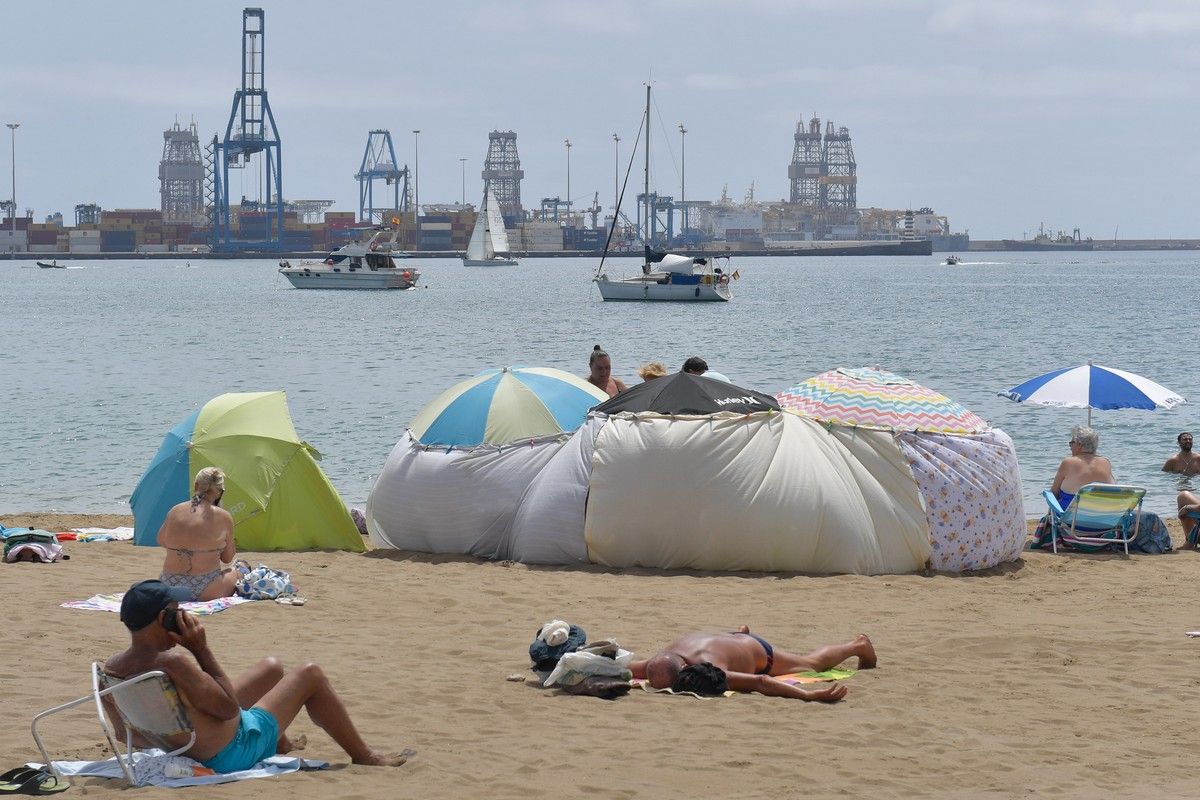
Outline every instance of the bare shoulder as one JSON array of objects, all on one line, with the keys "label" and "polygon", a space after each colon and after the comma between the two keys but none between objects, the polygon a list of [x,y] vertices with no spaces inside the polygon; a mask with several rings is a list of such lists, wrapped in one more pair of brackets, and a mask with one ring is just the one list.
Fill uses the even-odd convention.
[{"label": "bare shoulder", "polygon": [[233,518],[231,513],[226,509],[219,507],[214,507],[213,509],[215,518],[223,523],[226,523],[231,526],[233,525]]}]

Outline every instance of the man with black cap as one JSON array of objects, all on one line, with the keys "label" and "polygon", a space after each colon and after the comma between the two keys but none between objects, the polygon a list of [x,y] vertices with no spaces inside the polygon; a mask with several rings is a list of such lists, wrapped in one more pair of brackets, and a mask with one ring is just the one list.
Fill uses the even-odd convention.
[{"label": "man with black cap", "polygon": [[681,369],[681,372],[698,375],[702,375],[708,371],[708,367],[705,360],[697,356],[693,356],[686,359]]},{"label": "man with black cap", "polygon": [[[217,772],[226,773],[247,769],[267,757],[302,747],[304,743],[288,739],[285,731],[302,707],[358,764],[398,766],[406,761],[403,755],[380,752],[370,747],[358,733],[341,701],[321,668],[312,663],[286,674],[277,659],[268,658],[231,682],[207,645],[205,629],[196,617],[178,608],[178,602],[191,597],[186,589],[169,586],[155,579],[133,584],[121,602],[120,619],[131,632],[131,647],[106,661],[104,672],[118,678],[132,677],[151,670],[162,670],[174,682],[196,732],[196,741],[185,754]],[[119,717],[109,711],[119,735],[125,733]],[[191,657],[175,646],[180,645]]]}]

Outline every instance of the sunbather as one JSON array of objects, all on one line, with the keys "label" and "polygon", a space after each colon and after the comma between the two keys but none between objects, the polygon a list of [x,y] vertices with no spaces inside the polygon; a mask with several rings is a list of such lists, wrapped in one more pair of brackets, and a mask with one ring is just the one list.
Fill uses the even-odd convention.
[{"label": "sunbather", "polygon": [[233,567],[236,550],[233,519],[229,512],[219,507],[224,491],[224,474],[219,468],[209,467],[199,471],[195,477],[193,498],[171,507],[157,535],[157,543],[167,551],[160,579],[171,586],[186,588],[189,593],[187,600],[206,601],[235,594],[238,573]]},{"label": "sunbather", "polygon": [[[302,709],[348,753],[355,764],[398,766],[406,760],[402,755],[378,751],[367,744],[356,729],[337,693],[320,667],[312,663],[286,673],[276,659],[266,659],[233,682],[228,678],[207,644],[205,629],[197,618],[177,608],[186,591],[152,580],[133,585],[122,600],[120,617],[131,633],[131,647],[111,657],[104,665],[105,672],[119,678],[131,677],[152,670],[162,670],[174,683],[193,723],[197,740],[185,754],[217,772],[226,773],[247,769],[267,757],[299,748],[304,742],[290,740],[285,731]],[[125,736],[119,717],[109,712],[120,736]]]},{"label": "sunbather", "polygon": [[1063,509],[1067,508],[1081,487],[1090,483],[1115,483],[1110,461],[1106,458],[1097,454],[1099,435],[1088,426],[1074,426],[1071,430],[1071,436],[1069,444],[1071,455],[1062,460],[1052,481],[1051,490],[1055,495]]},{"label": "sunbather", "polygon": [[835,683],[817,688],[804,688],[782,682],[774,677],[801,671],[821,671],[829,669],[852,657],[857,657],[860,670],[876,666],[876,655],[870,639],[863,633],[847,644],[824,647],[805,656],[800,656],[774,648],[763,638],[751,632],[746,625],[735,631],[715,634],[695,633],[684,636],[669,644],[648,660],[632,662],[630,668],[635,679],[646,679],[653,688],[676,688],[679,677],[687,667],[708,663],[724,671],[729,689],[797,699],[836,702],[848,693],[844,684]]}]

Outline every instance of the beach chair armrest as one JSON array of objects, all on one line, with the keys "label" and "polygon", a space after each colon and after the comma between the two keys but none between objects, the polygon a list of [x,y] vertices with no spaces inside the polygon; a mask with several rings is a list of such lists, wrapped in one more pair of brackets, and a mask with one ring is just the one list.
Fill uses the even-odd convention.
[{"label": "beach chair armrest", "polygon": [[1043,491],[1043,496],[1046,501],[1051,512],[1052,512],[1054,517],[1060,517],[1065,513],[1054,493],[1047,489]]}]

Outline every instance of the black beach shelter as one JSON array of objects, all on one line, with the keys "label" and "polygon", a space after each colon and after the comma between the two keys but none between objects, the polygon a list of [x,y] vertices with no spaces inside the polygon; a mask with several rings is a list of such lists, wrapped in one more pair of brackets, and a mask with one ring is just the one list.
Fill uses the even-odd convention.
[{"label": "black beach shelter", "polygon": [[663,414],[686,414],[703,415],[729,411],[742,414],[781,409],[773,396],[700,375],[679,372],[641,383],[594,407],[592,411],[613,414],[621,412],[655,412]]}]

